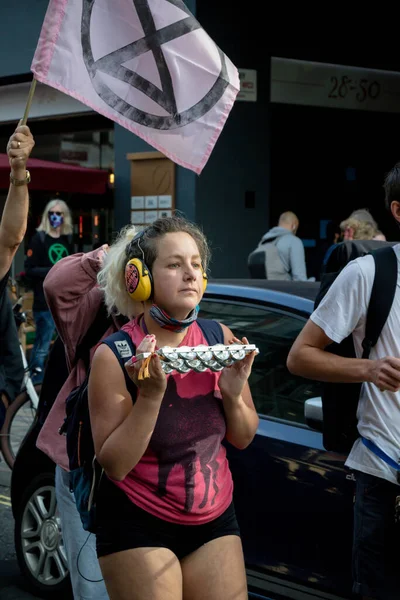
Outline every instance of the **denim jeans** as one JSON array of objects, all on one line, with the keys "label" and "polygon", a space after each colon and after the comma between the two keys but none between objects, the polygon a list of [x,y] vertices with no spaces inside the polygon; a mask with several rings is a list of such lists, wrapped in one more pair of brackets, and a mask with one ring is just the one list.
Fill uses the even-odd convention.
[{"label": "denim jeans", "polygon": [[400,577],[398,564],[399,526],[395,522],[395,508],[396,496],[400,494],[400,487],[384,479],[363,472],[355,471],[356,479],[356,493],[354,509],[353,571],[353,592],[369,598],[380,600],[398,600],[400,592]]},{"label": "denim jeans", "polygon": [[55,325],[50,311],[34,311],[33,313],[35,324],[35,340],[30,359],[30,368],[40,367],[43,371],[39,374],[32,376],[32,379],[35,384],[41,383],[43,379],[45,362],[47,357],[52,339],[55,329]]},{"label": "denim jeans", "polygon": [[70,490],[69,481],[69,473],[60,467],[56,465],[55,480],[55,486],[58,509],[61,521],[63,539],[66,551],[74,598],[76,600],[108,600],[108,596],[96,554],[96,537],[83,529],[80,517],[76,507],[74,496]]}]

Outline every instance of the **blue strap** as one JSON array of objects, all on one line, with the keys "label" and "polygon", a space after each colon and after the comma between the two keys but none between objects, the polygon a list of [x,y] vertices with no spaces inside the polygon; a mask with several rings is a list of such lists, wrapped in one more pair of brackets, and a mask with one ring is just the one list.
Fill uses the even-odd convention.
[{"label": "blue strap", "polygon": [[336,248],[336,244],[332,244],[327,250],[325,254],[323,259],[322,266],[326,266],[330,256],[335,248]]},{"label": "blue strap", "polygon": [[390,466],[396,470],[400,472],[400,464],[396,462],[379,448],[374,442],[363,437],[361,437],[363,444],[371,451],[385,462]]},{"label": "blue strap", "polygon": [[198,318],[197,323],[202,331],[209,345],[224,343],[224,334],[220,323],[210,319]]}]

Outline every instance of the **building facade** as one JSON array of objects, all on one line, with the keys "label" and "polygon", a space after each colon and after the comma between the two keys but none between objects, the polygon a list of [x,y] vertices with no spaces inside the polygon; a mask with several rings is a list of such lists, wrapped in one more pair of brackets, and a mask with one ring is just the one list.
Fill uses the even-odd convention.
[{"label": "building facade", "polygon": [[[396,99],[399,89],[400,68],[394,59],[365,52],[361,56],[352,51],[345,53],[338,47],[328,51],[268,46],[261,24],[250,14],[243,14],[242,5],[237,8],[222,2],[187,0],[186,4],[209,34],[239,69],[242,77],[241,98],[236,101],[208,162],[200,176],[176,165],[176,208],[201,225],[210,240],[213,252],[211,275],[215,277],[246,277],[248,255],[265,231],[276,223],[280,212],[294,210],[300,218],[299,236],[303,239],[309,260],[320,239],[324,239],[326,222],[332,219],[341,222],[355,208],[368,207],[390,240],[397,235],[383,208],[383,176],[400,157],[396,135],[399,119]],[[74,162],[108,169],[116,175],[113,190],[94,207],[90,198],[69,198],[76,211],[86,203],[88,219],[93,209],[102,210],[112,224],[105,228],[116,230],[130,221],[131,172],[127,154],[154,150],[142,140],[123,128],[49,88],[32,108],[31,128],[37,139],[35,157]],[[31,77],[30,66],[48,4],[47,0],[20,0],[17,5],[8,3],[0,9],[0,143],[3,148],[21,112]]]}]

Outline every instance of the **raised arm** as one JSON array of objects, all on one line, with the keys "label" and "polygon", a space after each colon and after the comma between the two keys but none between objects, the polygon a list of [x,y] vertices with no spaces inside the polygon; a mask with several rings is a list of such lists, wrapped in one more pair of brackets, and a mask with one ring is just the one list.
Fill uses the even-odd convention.
[{"label": "raised arm", "polygon": [[71,366],[73,362],[76,348],[96,316],[102,301],[102,294],[97,285],[97,274],[101,267],[103,258],[107,250],[107,246],[105,245],[95,250],[87,253],[79,253],[63,258],[51,268],[44,282],[44,291],[47,303],[51,312],[59,334],[65,344],[68,362]]},{"label": "raised arm", "polygon": [[0,224],[0,280],[6,275],[9,270],[16,252],[25,235],[27,224],[29,201],[27,174],[26,167],[27,161],[34,145],[34,141],[29,129],[27,126],[18,126],[7,144],[7,152],[10,164],[11,177],[9,190]]}]

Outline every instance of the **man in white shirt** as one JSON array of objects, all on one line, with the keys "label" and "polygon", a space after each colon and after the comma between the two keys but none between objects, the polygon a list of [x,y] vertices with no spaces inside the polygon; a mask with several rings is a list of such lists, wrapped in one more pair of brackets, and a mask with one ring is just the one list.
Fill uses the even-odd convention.
[{"label": "man in white shirt", "polygon": [[[293,374],[317,380],[330,382],[363,383],[357,413],[359,434],[373,443],[398,465],[400,461],[400,273],[391,311],[376,345],[372,348],[369,359],[361,358],[363,350],[361,345],[365,335],[366,316],[374,278],[375,268],[373,257],[368,255],[350,262],[338,276],[296,340],[288,356],[287,366]],[[385,599],[398,598],[400,594],[400,571],[397,564],[398,546],[396,542],[395,508],[396,496],[400,495],[398,471],[364,445],[360,437],[356,440],[345,464],[356,472],[356,495],[354,511],[353,570],[353,592],[359,594],[365,599]],[[386,204],[396,221],[400,224],[400,162],[387,175],[385,181]],[[326,347],[333,342],[339,343],[352,333],[357,358],[345,358],[325,351]],[[400,243],[393,247],[400,265]]]}]

